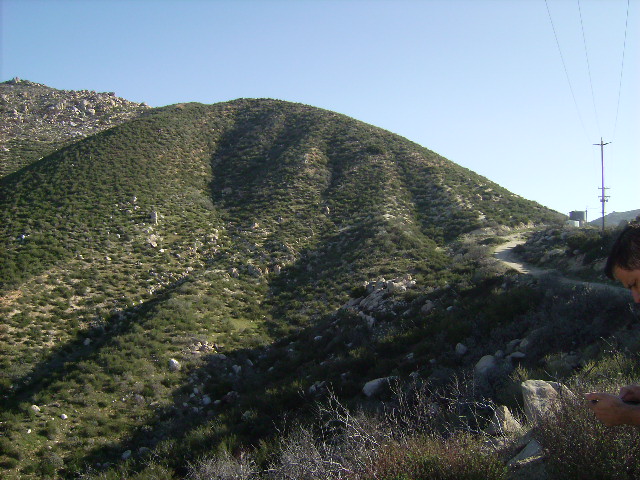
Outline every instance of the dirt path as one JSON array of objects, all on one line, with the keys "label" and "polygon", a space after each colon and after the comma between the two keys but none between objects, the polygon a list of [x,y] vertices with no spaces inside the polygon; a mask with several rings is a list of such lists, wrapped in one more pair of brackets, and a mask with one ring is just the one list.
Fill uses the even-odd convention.
[{"label": "dirt path", "polygon": [[562,273],[554,269],[545,269],[531,265],[525,262],[513,251],[515,247],[526,242],[526,237],[521,234],[516,234],[509,237],[507,242],[497,247],[494,251],[494,257],[501,261],[506,265],[522,274],[531,275],[535,277],[547,276],[558,278],[561,283],[568,285],[578,285],[587,287],[598,290],[605,290],[618,293],[625,292],[624,288],[597,282],[592,282],[576,279],[568,278]]},{"label": "dirt path", "polygon": [[518,255],[513,252],[514,248],[526,242],[526,237],[521,234],[517,234],[510,237],[508,242],[497,247],[494,251],[494,257],[501,261],[509,267],[523,274],[529,274],[533,276],[539,276],[548,274],[557,273],[555,270],[542,269],[525,263],[520,259]]}]

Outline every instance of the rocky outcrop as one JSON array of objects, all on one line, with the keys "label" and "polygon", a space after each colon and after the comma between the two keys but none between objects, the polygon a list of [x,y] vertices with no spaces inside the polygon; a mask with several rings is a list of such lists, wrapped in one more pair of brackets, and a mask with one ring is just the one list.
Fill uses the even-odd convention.
[{"label": "rocky outcrop", "polygon": [[576,396],[565,385],[555,382],[549,382],[541,380],[526,380],[521,384],[526,420],[526,426],[522,425],[511,413],[507,407],[501,406],[494,409],[494,417],[485,430],[486,434],[495,436],[497,443],[492,442],[493,446],[503,443],[500,439],[512,438],[511,444],[515,446],[515,454],[505,463],[509,470],[511,479],[525,480],[530,479],[543,480],[548,478],[545,466],[545,454],[542,446],[534,437],[535,428],[540,420],[551,414],[559,408],[563,400],[575,400]]},{"label": "rocky outcrop", "polygon": [[376,312],[378,313],[391,310],[393,305],[393,301],[392,294],[405,292],[409,289],[415,287],[416,283],[409,274],[403,277],[387,280],[383,278],[365,283],[364,287],[366,294],[364,297],[356,298],[351,300],[343,307],[356,313],[369,314]]},{"label": "rocky outcrop", "polygon": [[76,91],[55,89],[30,81],[15,78],[0,84],[0,177],[13,172],[69,143],[117,125],[136,117],[147,111],[150,107],[143,103],[132,102],[116,96],[113,92],[100,93],[87,90]]}]

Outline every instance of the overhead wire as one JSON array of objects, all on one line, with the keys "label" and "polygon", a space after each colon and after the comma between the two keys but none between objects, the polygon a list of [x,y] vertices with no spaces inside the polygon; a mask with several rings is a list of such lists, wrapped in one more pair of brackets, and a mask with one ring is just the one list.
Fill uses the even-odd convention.
[{"label": "overhead wire", "polygon": [[[577,113],[586,136],[589,137],[575,95],[561,48],[558,37],[547,0],[545,0],[545,3],[556,43]],[[627,39],[630,4],[630,0],[627,0],[627,4],[623,47],[619,81],[618,88],[618,94],[614,127],[612,138],[615,139],[619,115],[622,86]],[[579,0],[577,0],[584,47],[592,99],[597,128],[601,132],[601,127],[596,104],[587,45],[581,6]],[[603,179],[602,194],[601,201],[606,201],[604,195],[604,176]],[[600,134],[600,144],[594,144],[602,146],[612,143],[612,141],[603,145],[602,136]]]},{"label": "overhead wire", "polygon": [[554,24],[552,18],[548,3],[548,0],[545,0],[546,7],[556,43],[560,56],[564,70],[576,110],[579,118],[582,125],[583,130],[587,139],[589,138],[586,127],[579,108],[570,79],[562,51],[560,45]]},{"label": "overhead wire", "polygon": [[585,53],[586,60],[592,100],[596,122],[597,127],[600,134],[602,132],[601,128],[597,109],[596,104],[594,91],[589,58],[587,45],[584,27],[581,7],[580,0],[578,0],[578,6],[580,22]]},{"label": "overhead wire", "polygon": [[618,116],[619,112],[622,84],[623,73],[627,39],[628,24],[630,0],[627,0],[627,5],[625,25],[625,29],[623,46],[622,61],[621,65],[620,74],[617,103],[613,134],[611,139],[615,139],[615,135],[617,130]]}]

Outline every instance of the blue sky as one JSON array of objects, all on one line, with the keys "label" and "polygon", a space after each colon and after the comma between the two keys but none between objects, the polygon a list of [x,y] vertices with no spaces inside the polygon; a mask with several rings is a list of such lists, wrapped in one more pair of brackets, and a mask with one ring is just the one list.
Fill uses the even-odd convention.
[{"label": "blue sky", "polygon": [[600,216],[600,148],[593,145],[602,139],[612,144],[605,146],[605,181],[610,197],[606,212],[640,209],[640,0],[224,0],[0,0],[1,16],[0,81],[20,77],[56,88],[113,91],[125,98],[155,106],[192,101],[212,103],[239,98],[277,98],[333,110],[402,135],[498,183],[517,194],[564,213],[588,208],[589,220]]}]

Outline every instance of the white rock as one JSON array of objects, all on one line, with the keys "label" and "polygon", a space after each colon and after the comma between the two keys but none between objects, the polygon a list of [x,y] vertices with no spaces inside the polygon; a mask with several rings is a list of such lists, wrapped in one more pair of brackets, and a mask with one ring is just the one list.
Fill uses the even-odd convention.
[{"label": "white rock", "polygon": [[169,370],[173,372],[179,371],[181,368],[181,364],[177,360],[172,358],[172,359],[169,360]]},{"label": "white rock", "polygon": [[121,459],[124,460],[126,460],[131,457],[132,452],[130,451],[132,450],[127,450],[121,455]]},{"label": "white rock", "polygon": [[541,380],[527,380],[521,383],[524,403],[524,410],[528,421],[533,424],[537,422],[542,418],[558,408],[562,399],[575,399],[575,395],[565,386],[556,382],[548,382]]},{"label": "white rock", "polygon": [[513,458],[508,462],[508,467],[521,462],[530,459],[541,457],[543,453],[542,447],[535,439],[530,441],[527,445],[518,455]]}]

